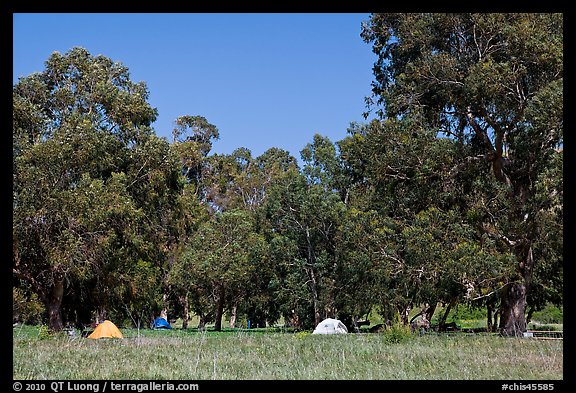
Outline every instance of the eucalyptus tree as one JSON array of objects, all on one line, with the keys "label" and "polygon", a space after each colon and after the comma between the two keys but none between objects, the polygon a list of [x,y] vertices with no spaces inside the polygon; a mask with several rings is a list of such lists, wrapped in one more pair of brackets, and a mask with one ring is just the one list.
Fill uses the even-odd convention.
[{"label": "eucalyptus tree", "polygon": [[416,289],[412,293],[414,304],[423,304],[421,323],[428,327],[438,302],[447,305],[444,315],[440,318],[440,328],[442,329],[450,308],[459,303],[466,303],[476,305],[476,301],[501,288],[514,273],[511,263],[515,257],[511,253],[503,251],[489,236],[479,236],[474,225],[467,221],[457,209],[445,210],[432,207],[418,213],[412,222],[403,228],[402,235],[404,241],[406,266],[405,279],[409,286]]},{"label": "eucalyptus tree", "polygon": [[389,257],[392,244],[389,238],[394,232],[394,223],[388,218],[373,210],[367,210],[359,209],[355,206],[350,206],[345,212],[336,237],[338,260],[335,278],[335,302],[339,318],[352,330],[359,331],[358,320],[367,317],[376,310],[386,318],[392,316],[393,298],[395,289],[393,284],[395,271],[393,262]]},{"label": "eucalyptus tree", "polygon": [[250,285],[253,273],[265,261],[267,253],[267,244],[262,236],[254,232],[254,222],[249,213],[241,210],[230,210],[222,213],[218,213],[210,220],[202,224],[190,241],[174,268],[175,275],[173,279],[189,281],[191,289],[199,289],[193,295],[204,300],[196,303],[210,309],[195,310],[199,315],[207,314],[212,310],[215,320],[215,330],[221,330],[223,313],[226,306],[226,300],[230,298],[242,297]]},{"label": "eucalyptus tree", "polygon": [[244,295],[238,298],[240,301],[232,302],[230,312],[232,321],[236,315],[241,314],[245,316],[252,326],[261,327],[274,322],[279,318],[281,305],[276,295],[278,290],[277,283],[278,268],[277,259],[271,259],[269,251],[270,243],[274,236],[269,222],[266,218],[265,207],[266,202],[270,196],[270,188],[291,170],[297,168],[296,159],[286,151],[278,148],[270,148],[260,156],[253,158],[249,150],[244,148],[238,148],[229,156],[233,161],[233,178],[229,188],[229,201],[235,206],[248,212],[254,218],[254,230],[265,239],[267,246],[267,254],[261,254],[259,268],[254,271],[250,280],[250,285],[246,287]]},{"label": "eucalyptus tree", "polygon": [[[230,322],[233,326],[238,316],[247,317],[253,324],[262,324],[275,321],[278,317],[278,303],[275,298],[274,278],[277,272],[272,260],[267,257],[266,245],[252,250],[251,261],[259,264],[259,269],[252,269],[250,264],[245,265],[246,269],[242,274],[248,285],[239,286],[227,285],[223,297],[216,300],[213,290],[217,284],[204,273],[198,275],[198,265],[192,257],[189,244],[196,244],[199,234],[217,225],[224,218],[228,219],[233,212],[245,218],[255,235],[261,236],[264,242],[268,242],[272,236],[271,228],[264,215],[264,204],[269,195],[269,188],[288,171],[297,168],[296,160],[285,151],[277,148],[270,149],[259,157],[253,158],[249,149],[239,147],[231,154],[213,154],[202,159],[202,177],[199,184],[202,189],[202,196],[198,195],[202,203],[204,215],[197,222],[201,232],[193,232],[180,242],[167,281],[173,294],[177,294],[184,309],[188,310],[187,301],[191,310],[201,317],[201,326],[216,318],[216,302],[223,306],[218,312],[220,322],[224,311],[230,312]],[[214,262],[213,269],[218,269],[218,262]]]},{"label": "eucalyptus tree", "polygon": [[316,135],[312,143],[306,146],[301,153],[304,163],[302,171],[295,168],[289,171],[272,185],[265,207],[266,214],[270,227],[274,234],[271,241],[271,248],[278,247],[284,252],[276,253],[272,249],[272,254],[277,256],[280,274],[278,278],[282,293],[279,294],[286,306],[283,311],[287,319],[298,319],[307,327],[314,326],[327,316],[334,316],[337,311],[335,307],[335,279],[338,255],[336,251],[336,235],[345,210],[345,205],[339,192],[335,187],[337,157],[335,147],[329,139]]},{"label": "eucalyptus tree", "polygon": [[[368,213],[371,221],[358,226],[355,234],[343,233],[342,246],[347,238],[356,239],[359,249],[353,251],[343,250],[344,260],[348,266],[356,259],[368,258],[382,279],[370,281],[373,302],[389,320],[398,312],[402,321],[407,324],[412,308],[422,304],[421,323],[428,326],[438,302],[446,304],[448,309],[458,302],[471,302],[488,298],[488,294],[499,288],[509,275],[509,269],[502,268],[502,261],[509,261],[509,251],[496,246],[477,231],[478,222],[472,219],[477,214],[469,207],[480,200],[474,191],[483,187],[476,183],[483,168],[472,165],[458,165],[457,160],[467,148],[448,138],[438,138],[435,133],[427,130],[415,115],[402,119],[388,119],[350,128],[350,136],[339,142],[343,158],[355,182],[349,206],[350,212],[361,211],[352,216],[356,221]],[[352,279],[362,272],[348,269]],[[466,252],[472,254],[466,259]]]},{"label": "eucalyptus tree", "polygon": [[249,149],[243,148],[237,148],[230,154],[215,154],[207,158],[206,179],[205,185],[206,189],[206,199],[212,209],[220,212],[232,209],[242,209],[254,212],[262,202],[265,195],[265,184],[262,178],[263,174],[253,158]]},{"label": "eucalyptus tree", "polygon": [[[16,279],[26,281],[46,305],[50,328],[60,330],[64,324],[61,311],[64,296],[76,296],[75,309],[90,304],[97,309],[105,308],[128,293],[135,299],[144,297],[144,286],[135,293],[127,289],[130,284],[117,275],[141,259],[140,273],[155,282],[154,270],[162,261],[163,255],[157,251],[164,238],[158,230],[167,219],[162,212],[171,205],[171,189],[177,188],[178,169],[165,140],[156,137],[151,126],[158,112],[147,103],[148,93],[145,83],[132,82],[127,67],[102,55],[93,56],[83,48],[74,48],[64,54],[54,52],[45,63],[45,70],[20,79],[13,89],[13,274]],[[103,291],[95,298],[89,286],[94,285]]]},{"label": "eucalyptus tree", "polygon": [[449,210],[458,198],[458,192],[450,177],[443,174],[446,167],[454,160],[450,142],[436,139],[435,134],[423,131],[420,123],[414,119],[390,120],[374,121],[365,126],[349,129],[351,135],[340,142],[344,157],[355,178],[359,179],[358,190],[363,197],[353,197],[352,208],[377,213],[372,224],[364,227],[368,231],[362,244],[369,240],[368,246],[372,249],[370,258],[388,272],[386,283],[374,288],[374,299],[380,299],[378,306],[387,318],[391,319],[397,311],[405,324],[409,322],[408,316],[415,304],[427,303],[434,307],[439,298],[434,285],[429,279],[423,279],[425,271],[431,273],[427,278],[441,276],[436,260],[427,251],[439,246],[434,243],[439,239],[431,239],[430,245],[423,241],[423,254],[418,255],[410,251],[409,243],[417,240],[409,230],[421,212],[434,207]]},{"label": "eucalyptus tree", "polygon": [[158,215],[158,226],[155,233],[159,236],[159,248],[162,254],[161,260],[166,261],[161,270],[161,285],[162,291],[161,312],[167,314],[170,307],[176,315],[181,315],[183,322],[183,328],[187,328],[190,307],[189,286],[178,285],[181,281],[174,279],[175,273],[171,271],[181,256],[188,241],[202,223],[209,219],[209,202],[207,198],[207,191],[210,187],[210,182],[208,178],[210,154],[213,141],[219,139],[219,130],[204,117],[199,115],[182,115],[175,120],[172,132],[172,141],[167,152],[162,153],[161,157],[170,157],[173,161],[173,166],[177,168],[176,175],[171,179],[169,191],[161,194],[162,199],[156,202],[157,210],[153,215]]},{"label": "eucalyptus tree", "polygon": [[[406,118],[415,116],[423,120],[423,128],[445,135],[464,146],[475,146],[477,149],[464,149],[452,167],[455,172],[474,161],[491,170],[483,176],[491,176],[498,184],[498,193],[505,198],[499,206],[486,206],[480,231],[494,238],[515,255],[516,274],[509,278],[501,292],[501,333],[505,335],[520,335],[526,329],[525,310],[540,261],[535,258],[539,253],[535,247],[542,232],[540,212],[550,209],[551,200],[556,202],[556,209],[562,211],[562,182],[546,182],[550,165],[556,162],[563,140],[563,14],[496,14],[415,14],[374,14],[363,26],[361,35],[378,57],[374,65],[373,94],[368,104],[379,106],[378,112],[382,118]],[[554,228],[562,228],[561,213],[553,216]],[[552,263],[556,268],[551,273],[557,277],[561,271],[558,263]],[[561,253],[558,249],[552,255],[557,259]],[[561,242],[555,241],[555,248],[561,247]]]}]

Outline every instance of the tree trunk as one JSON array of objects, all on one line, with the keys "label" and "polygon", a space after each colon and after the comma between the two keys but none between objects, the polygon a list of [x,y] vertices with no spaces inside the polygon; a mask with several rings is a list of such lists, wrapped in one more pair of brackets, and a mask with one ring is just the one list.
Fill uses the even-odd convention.
[{"label": "tree trunk", "polygon": [[199,319],[198,330],[204,330],[206,326],[207,320],[207,319],[206,315],[202,314],[201,314]]},{"label": "tree trunk", "polygon": [[534,263],[531,244],[527,241],[518,245],[514,250],[519,262],[519,269],[524,281],[510,283],[506,286],[502,294],[502,298],[500,310],[500,333],[504,336],[512,336],[521,337],[526,330],[527,324],[525,315],[526,309],[528,288],[532,280],[532,276]]},{"label": "tree trunk", "polygon": [[494,311],[493,316],[493,332],[496,332],[497,330],[498,325],[499,321],[500,309],[499,307]]},{"label": "tree trunk", "polygon": [[237,317],[237,303],[234,303],[231,310],[230,324],[230,328],[234,328],[235,326],[236,321]]},{"label": "tree trunk", "polygon": [[165,292],[163,295],[162,304],[163,308],[160,313],[160,318],[164,318],[167,322],[168,321],[167,308],[167,306],[166,308],[168,296]]},{"label": "tree trunk", "polygon": [[488,303],[487,306],[487,332],[492,332],[493,330],[493,318],[492,320],[493,307],[492,303]]},{"label": "tree trunk", "polygon": [[49,329],[53,331],[61,331],[63,328],[63,323],[61,309],[64,291],[64,282],[63,278],[57,278],[54,283],[51,294],[48,298],[48,302],[47,307],[49,319]]},{"label": "tree trunk", "polygon": [[352,319],[352,331],[354,331],[356,333],[360,333],[360,329],[358,325],[358,321],[359,317],[355,316],[353,316]]},{"label": "tree trunk", "polygon": [[218,289],[218,295],[216,307],[215,324],[215,328],[214,326],[215,331],[221,331],[222,327],[222,319],[224,307],[224,301],[225,301],[224,297],[225,293],[223,284],[222,286],[221,284]]},{"label": "tree trunk", "polygon": [[533,314],[535,311],[535,307],[533,306],[531,306],[528,311],[526,318],[526,324],[528,325],[532,320]]},{"label": "tree trunk", "polygon": [[412,309],[412,304],[410,303],[403,307],[399,306],[400,319],[403,325],[409,325],[410,320],[409,316]]},{"label": "tree trunk", "polygon": [[[431,324],[431,320],[436,308],[436,302],[431,305],[428,303],[424,303],[422,307],[420,312],[412,317],[409,321],[410,326],[413,332],[421,329],[425,329],[425,330],[429,329]],[[419,316],[420,320],[416,321]]]},{"label": "tree trunk", "polygon": [[188,294],[186,293],[180,300],[183,308],[183,312],[182,319],[183,319],[182,324],[182,329],[186,329],[188,328],[189,314],[189,309]]},{"label": "tree trunk", "polygon": [[446,322],[448,316],[451,309],[455,304],[456,302],[456,298],[453,298],[448,305],[441,318],[439,322],[439,329],[440,331],[444,331],[445,330]]},{"label": "tree trunk", "polygon": [[103,322],[106,318],[107,313],[105,308],[101,307],[98,307],[95,317],[96,321],[95,320],[96,324],[99,324]]},{"label": "tree trunk", "polygon": [[316,278],[314,272],[312,268],[307,269],[310,279],[310,285],[309,285],[311,292],[313,302],[314,314],[314,319],[315,323],[314,326],[317,326],[321,321],[321,316],[318,295]]},{"label": "tree trunk", "polygon": [[287,324],[288,326],[293,327],[297,329],[299,329],[301,328],[301,324],[299,315],[297,314],[295,310],[292,310],[292,312],[290,316],[286,318]]},{"label": "tree trunk", "polygon": [[502,299],[500,322],[500,333],[504,336],[514,336],[518,337],[522,336],[526,329],[525,308],[526,310],[526,285],[518,282],[508,284],[504,291]]},{"label": "tree trunk", "polygon": [[309,288],[310,288],[313,302],[314,312],[314,328],[321,322],[321,317],[319,301],[318,297],[317,282],[316,277],[314,273],[313,267],[314,263],[314,256],[313,249],[310,237],[310,232],[308,228],[306,230],[307,248],[307,252],[308,256],[307,260],[310,266],[306,268],[308,274],[310,279],[310,283]]},{"label": "tree trunk", "polygon": [[422,311],[422,323],[424,328],[429,329],[430,327],[431,321],[438,303],[434,302],[432,305],[428,304],[425,304],[425,306]]}]

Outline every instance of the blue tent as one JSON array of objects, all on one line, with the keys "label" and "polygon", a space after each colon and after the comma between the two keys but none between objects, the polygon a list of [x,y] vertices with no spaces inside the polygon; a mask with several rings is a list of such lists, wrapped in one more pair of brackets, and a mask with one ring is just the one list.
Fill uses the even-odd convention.
[{"label": "blue tent", "polygon": [[171,325],[168,323],[166,319],[159,317],[155,319],[152,325],[152,328],[155,329],[172,329]]}]

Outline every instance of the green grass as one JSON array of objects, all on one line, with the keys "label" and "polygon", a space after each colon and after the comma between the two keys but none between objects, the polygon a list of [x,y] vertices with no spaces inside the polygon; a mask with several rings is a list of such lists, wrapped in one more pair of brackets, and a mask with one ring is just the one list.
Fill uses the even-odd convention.
[{"label": "green grass", "polygon": [[222,332],[173,329],[168,331],[122,329],[125,339],[95,340],[68,337],[64,334],[52,335],[36,327],[18,326],[13,329],[13,378],[41,380],[96,379],[209,380],[214,379],[241,380],[312,380],[316,379],[387,380],[410,380],[414,379],[435,380],[482,380],[495,379],[518,380],[559,380],[563,378],[563,341],[547,341],[506,338],[488,335],[429,335],[412,337],[395,342],[385,334],[353,334],[332,336],[312,335],[306,332],[292,333],[228,329]]},{"label": "green grass", "polygon": [[536,322],[532,322],[528,324],[528,329],[532,330],[545,331],[563,331],[563,324],[543,324]]}]

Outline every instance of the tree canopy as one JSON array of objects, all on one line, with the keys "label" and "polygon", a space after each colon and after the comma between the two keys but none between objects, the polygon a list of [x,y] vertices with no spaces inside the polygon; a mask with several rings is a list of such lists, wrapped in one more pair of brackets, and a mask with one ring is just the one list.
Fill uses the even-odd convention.
[{"label": "tree canopy", "polygon": [[[517,274],[507,279],[502,294],[502,334],[517,335],[525,330],[525,312],[527,295],[533,285],[535,267],[534,248],[542,221],[537,218],[542,210],[550,207],[539,204],[537,183],[545,182],[551,166],[562,161],[563,127],[563,16],[559,14],[512,14],[376,14],[363,26],[362,37],[371,44],[379,59],[375,64],[372,102],[382,106],[380,116],[387,119],[413,119],[423,128],[444,136],[459,148],[458,157],[445,169],[456,173],[464,171],[466,166],[475,165],[491,169],[493,184],[483,175],[476,180],[482,184],[481,194],[483,217],[476,216],[481,233],[494,237],[516,257]],[[562,194],[561,184],[557,184],[544,191],[549,195]],[[475,206],[478,200],[468,200]]]},{"label": "tree canopy", "polygon": [[346,137],[336,142],[316,133],[302,148],[299,161],[288,152],[275,146],[255,158],[245,146],[223,155],[212,152],[212,142],[220,138],[219,128],[201,115],[183,115],[175,119],[172,140],[158,137],[152,127],[158,112],[150,106],[145,82],[133,83],[127,67],[104,56],[94,56],[81,47],[49,56],[44,71],[20,79],[13,87],[13,267],[15,303],[29,302],[28,312],[15,312],[15,318],[44,319],[53,330],[109,317],[140,326],[163,310],[187,327],[191,312],[200,317],[200,328],[211,322],[218,331],[227,316],[231,326],[264,326],[281,320],[298,329],[310,329],[326,317],[337,317],[357,332],[359,321],[375,311],[390,322],[397,315],[405,325],[420,317],[420,325],[429,328],[438,303],[445,306],[441,329],[450,308],[460,303],[487,309],[487,326],[506,335],[521,335],[531,314],[549,302],[563,303],[563,17],[558,14],[374,14],[362,26],[361,37],[375,52],[373,95],[367,98],[367,111],[376,111],[380,118],[363,124],[351,123]]}]

